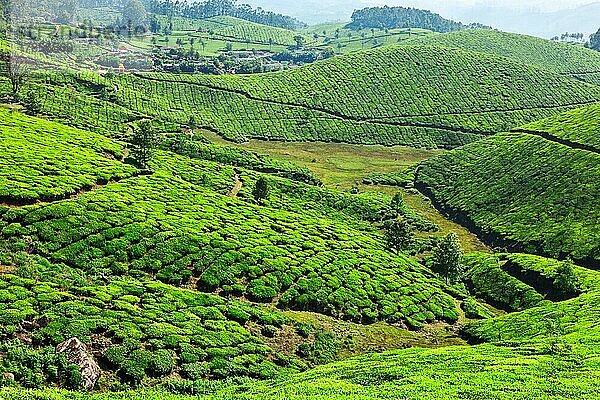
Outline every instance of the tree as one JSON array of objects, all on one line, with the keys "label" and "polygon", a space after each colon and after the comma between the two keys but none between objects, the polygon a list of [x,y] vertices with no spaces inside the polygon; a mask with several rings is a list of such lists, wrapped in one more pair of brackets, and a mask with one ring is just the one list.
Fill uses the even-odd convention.
[{"label": "tree", "polygon": [[403,215],[407,212],[407,207],[401,192],[397,192],[394,196],[391,201],[390,204],[391,211],[397,215]]},{"label": "tree", "polygon": [[600,51],[600,28],[596,33],[591,35],[589,42],[585,45],[593,50]]},{"label": "tree", "polygon": [[558,267],[554,282],[554,285],[556,288],[565,299],[570,298],[578,294],[579,290],[577,277],[574,270],[573,264],[571,260],[567,260]]},{"label": "tree", "polygon": [[147,30],[147,13],[144,4],[139,0],[129,0],[125,5],[123,11],[123,17],[128,26],[136,32],[141,31],[143,32]]},{"label": "tree", "polygon": [[300,35],[296,35],[295,37],[294,35],[294,40],[296,43],[296,49],[300,49],[304,47],[305,43],[305,41],[304,37]]},{"label": "tree", "polygon": [[11,93],[14,100],[18,100],[20,90],[30,74],[31,66],[32,65],[28,59],[18,54],[14,51],[10,51],[3,57],[6,64],[6,76],[9,80],[11,84]]},{"label": "tree", "polygon": [[268,196],[269,191],[267,179],[261,176],[256,182],[253,190],[252,193],[255,199],[258,203],[262,203]]},{"label": "tree", "polygon": [[153,130],[149,121],[142,121],[138,124],[138,128],[134,130],[134,133],[131,142],[132,146],[131,155],[136,165],[143,169],[148,169],[148,164],[152,158],[155,149],[158,143],[158,134]]},{"label": "tree", "polygon": [[410,249],[414,245],[413,228],[405,219],[395,219],[386,221],[384,225],[387,244],[389,248],[399,253],[401,251]]},{"label": "tree", "polygon": [[460,279],[463,271],[462,262],[462,252],[459,243],[458,237],[455,233],[451,233],[444,237],[433,251],[432,264],[431,266],[433,271],[444,277],[447,283],[454,282]]}]

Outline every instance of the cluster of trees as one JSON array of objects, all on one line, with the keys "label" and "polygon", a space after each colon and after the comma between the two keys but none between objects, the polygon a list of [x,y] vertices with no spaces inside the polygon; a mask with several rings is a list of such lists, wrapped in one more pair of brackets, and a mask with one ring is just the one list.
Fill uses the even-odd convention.
[{"label": "cluster of trees", "polygon": [[412,8],[383,6],[385,7],[371,7],[355,11],[352,16],[352,22],[345,27],[356,30],[372,28],[383,29],[406,28],[421,28],[443,33],[465,29],[491,29],[491,27],[475,23],[467,25],[462,23],[446,19],[437,14],[431,12],[427,10],[423,10]]},{"label": "cluster of trees", "polygon": [[600,51],[600,28],[597,32],[591,35],[589,41],[586,45],[587,47],[597,51]]},{"label": "cluster of trees", "polygon": [[297,29],[306,25],[291,17],[264,10],[260,7],[254,8],[247,4],[237,4],[237,0],[206,0],[202,2],[189,3],[169,0],[151,0],[148,2],[150,11],[158,14],[173,16],[179,16],[202,19],[218,16],[231,16],[266,25],[289,29]]},{"label": "cluster of trees", "polygon": [[557,41],[583,41],[584,37],[584,33],[570,33],[566,32],[559,36],[555,36],[550,40]]}]

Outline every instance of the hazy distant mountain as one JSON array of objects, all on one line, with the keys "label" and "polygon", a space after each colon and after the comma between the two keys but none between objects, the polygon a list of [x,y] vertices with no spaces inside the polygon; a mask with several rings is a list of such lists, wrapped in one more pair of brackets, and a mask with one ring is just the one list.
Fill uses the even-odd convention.
[{"label": "hazy distant mountain", "polygon": [[353,10],[370,6],[387,4],[391,6],[407,6],[431,10],[445,17],[465,23],[477,22],[510,32],[523,33],[548,38],[566,32],[580,32],[588,34],[595,32],[600,28],[600,2],[595,2],[587,5],[573,6],[566,5],[559,11],[545,12],[538,8],[521,5],[520,7],[498,6],[492,1],[468,6],[455,1],[423,0],[245,0],[250,4],[260,6],[267,9],[291,15],[311,24],[329,21],[349,21]]},{"label": "hazy distant mountain", "polygon": [[307,23],[313,24],[325,22],[340,21],[349,21],[352,13],[355,9],[360,9],[369,5],[360,0],[244,0],[249,4],[262,7],[263,8],[293,16]]},{"label": "hazy distant mountain", "polygon": [[516,10],[505,7],[484,6],[466,7],[459,7],[448,10],[446,17],[462,20],[473,20],[503,30],[511,32],[523,33],[548,38],[566,32],[580,32],[588,34],[595,32],[600,28],[600,2],[552,12],[544,12],[537,10]]}]

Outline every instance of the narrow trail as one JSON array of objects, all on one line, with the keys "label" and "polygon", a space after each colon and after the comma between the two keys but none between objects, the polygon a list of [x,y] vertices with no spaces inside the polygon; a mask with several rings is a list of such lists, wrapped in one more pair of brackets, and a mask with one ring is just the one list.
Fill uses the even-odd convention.
[{"label": "narrow trail", "polygon": [[229,197],[236,198],[243,186],[243,183],[238,172],[236,172],[234,176],[234,186],[228,194]]},{"label": "narrow trail", "polygon": [[563,145],[572,148],[600,154],[600,149],[592,146],[576,142],[571,141],[567,139],[563,139],[552,135],[546,132],[521,129],[516,129],[509,131],[512,133],[518,133],[531,135],[540,137],[549,141]]}]

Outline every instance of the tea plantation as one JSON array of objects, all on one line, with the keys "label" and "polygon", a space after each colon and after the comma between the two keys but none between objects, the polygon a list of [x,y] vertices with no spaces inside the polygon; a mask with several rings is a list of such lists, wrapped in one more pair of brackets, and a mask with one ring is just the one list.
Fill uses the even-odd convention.
[{"label": "tea plantation", "polygon": [[346,55],[280,73],[246,76],[221,76],[146,74],[120,80],[119,102],[146,114],[159,110],[159,116],[174,121],[185,123],[188,115],[203,110],[202,125],[211,127],[230,140],[243,140],[251,137],[285,140],[311,140],[340,141],[357,143],[404,144],[421,147],[454,147],[493,133],[554,114],[559,110],[597,102],[599,89],[554,73],[485,54],[425,46],[392,46],[380,49]]},{"label": "tea plantation", "polygon": [[600,126],[597,121],[600,121],[600,106],[594,105],[566,112],[550,118],[534,122],[515,131],[531,131],[544,136],[552,140],[564,141],[568,144],[574,147],[580,147],[597,153],[600,152]]},{"label": "tea plantation", "polygon": [[340,56],[288,71],[247,76],[226,75],[222,76],[156,74],[144,74],[100,77],[91,73],[71,75],[58,74],[40,77],[32,86],[32,90],[40,95],[34,107],[37,111],[85,128],[106,132],[125,131],[127,124],[143,116],[156,118],[171,124],[192,125],[208,128],[231,140],[242,141],[252,138],[292,141],[318,141],[392,145],[399,144],[430,148],[453,148],[479,139],[483,136],[510,129],[583,105],[595,103],[600,96],[599,88],[559,74],[489,55],[429,46],[389,46],[384,48]]},{"label": "tea plantation", "polygon": [[564,145],[532,134],[508,133],[496,135],[485,140],[471,144],[423,163],[416,175],[416,186],[432,195],[435,200],[452,215],[479,231],[482,235],[498,245],[561,258],[570,257],[593,267],[600,262],[599,231],[598,227],[600,194],[599,179],[600,158],[597,153]]},{"label": "tea plantation", "polygon": [[428,35],[405,42],[407,44],[433,45],[478,52],[509,58],[526,64],[576,77],[589,73],[599,72],[600,68],[600,54],[589,49],[564,43],[559,43],[535,37],[493,30],[463,30],[441,35]]},{"label": "tea plantation", "polygon": [[[582,47],[497,31],[467,29],[446,34],[410,29],[352,30],[351,25],[329,24],[295,30],[271,27],[229,16],[227,10],[253,10],[220,0],[185,6],[203,19],[182,18],[181,13],[149,14],[152,32],[125,38],[127,26],[101,40],[90,18],[102,18],[102,2],[82,7],[87,20],[22,29],[30,45],[37,34],[49,41],[73,40],[77,51],[42,54],[22,45],[17,56],[3,37],[0,12],[0,46],[10,57],[0,61],[0,394],[0,399],[46,400],[335,399],[600,399],[600,80],[600,54]],[[223,57],[214,75],[158,72],[188,56],[197,62],[227,43],[253,47],[258,61],[267,51],[328,51],[325,45],[338,45],[340,55],[278,72],[237,75]],[[165,51],[173,38],[181,39],[170,59],[152,72],[103,70],[83,61],[82,46],[95,56]],[[173,11],[184,6],[179,3],[125,1],[125,13],[145,6]],[[293,20],[258,9],[251,15]],[[55,30],[71,29],[70,39],[51,36]],[[210,50],[194,53],[193,45],[205,47],[205,40],[214,42]],[[68,340],[82,346],[61,351]],[[25,73],[16,71],[22,56]]]},{"label": "tea plantation", "polygon": [[102,136],[70,128],[60,124],[26,116],[17,112],[0,109],[0,129],[2,133],[0,144],[0,203],[17,204],[34,203],[39,200],[48,200],[65,198],[82,190],[90,189],[95,185],[132,176],[135,172],[134,168],[117,161],[123,158],[124,145],[109,140]]}]

